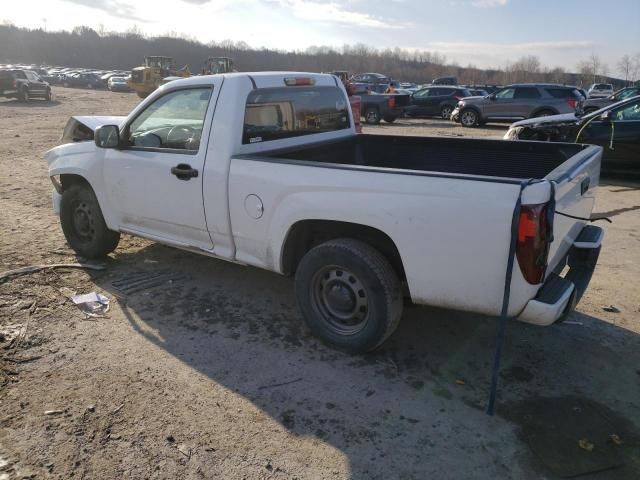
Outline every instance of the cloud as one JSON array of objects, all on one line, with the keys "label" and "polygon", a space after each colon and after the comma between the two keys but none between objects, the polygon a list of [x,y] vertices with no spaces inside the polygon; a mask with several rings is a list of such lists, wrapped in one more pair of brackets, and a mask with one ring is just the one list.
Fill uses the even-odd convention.
[{"label": "cloud", "polygon": [[132,6],[117,0],[65,0],[65,1],[87,7],[103,11],[112,16],[131,20],[135,20],[143,22],[146,22],[146,20],[136,15],[135,10]]},{"label": "cloud", "polygon": [[210,2],[212,0],[181,0],[187,3],[195,4],[198,5],[202,5]]},{"label": "cloud", "polygon": [[293,15],[300,19],[325,23],[334,23],[353,26],[394,29],[410,26],[411,23],[385,20],[373,16],[367,13],[354,11],[345,9],[340,3],[333,1],[326,3],[316,0],[266,0],[267,3],[276,4],[287,9],[293,13]]},{"label": "cloud", "polygon": [[471,3],[472,6],[480,8],[491,8],[505,6],[509,0],[472,0]]}]

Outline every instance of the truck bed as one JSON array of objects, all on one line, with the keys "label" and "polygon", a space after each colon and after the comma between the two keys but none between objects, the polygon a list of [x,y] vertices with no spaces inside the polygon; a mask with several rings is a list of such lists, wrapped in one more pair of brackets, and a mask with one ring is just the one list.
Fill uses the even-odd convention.
[{"label": "truck bed", "polygon": [[518,180],[533,178],[540,179],[544,178],[570,158],[584,149],[584,145],[535,142],[507,142],[500,140],[457,139],[384,135],[359,135],[353,138],[269,152],[262,152],[260,156],[280,160],[311,162],[339,165],[380,168],[479,176]]}]

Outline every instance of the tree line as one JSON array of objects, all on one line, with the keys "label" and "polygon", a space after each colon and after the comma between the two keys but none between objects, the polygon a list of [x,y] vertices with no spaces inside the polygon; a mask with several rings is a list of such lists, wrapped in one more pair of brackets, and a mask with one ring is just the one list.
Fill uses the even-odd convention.
[{"label": "tree line", "polygon": [[128,70],[141,64],[145,55],[161,55],[173,57],[177,68],[188,65],[193,73],[198,73],[204,66],[207,58],[213,56],[232,57],[239,71],[297,70],[322,72],[344,70],[354,73],[363,72],[379,72],[398,80],[427,83],[438,77],[455,76],[461,84],[505,84],[527,81],[553,82],[582,85],[598,82],[610,82],[619,87],[638,79],[640,75],[640,53],[634,57],[626,55],[616,65],[621,78],[611,78],[605,63],[594,54],[578,63],[574,74],[559,68],[549,68],[542,65],[538,57],[530,54],[496,69],[481,69],[473,65],[461,66],[437,52],[425,51],[410,51],[398,48],[379,50],[363,44],[345,45],[341,48],[322,46],[312,46],[303,51],[285,51],[263,48],[255,49],[243,42],[224,41],[205,44],[191,38],[172,32],[159,36],[146,36],[136,27],[124,32],[106,32],[101,28],[97,31],[83,25],[68,31],[46,31],[42,29],[19,28],[10,24],[0,25],[0,62],[108,69]]}]

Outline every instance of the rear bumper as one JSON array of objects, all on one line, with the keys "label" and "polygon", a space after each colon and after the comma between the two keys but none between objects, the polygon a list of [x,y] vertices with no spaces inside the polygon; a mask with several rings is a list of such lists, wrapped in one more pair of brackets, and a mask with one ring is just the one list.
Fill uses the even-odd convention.
[{"label": "rear bumper", "polygon": [[569,268],[564,277],[554,273],[549,274],[542,287],[535,298],[529,301],[517,319],[524,322],[542,326],[550,325],[573,310],[586,290],[596,266],[600,251],[604,232],[600,227],[589,225],[584,228],[574,242],[564,262],[556,270],[561,271],[564,266],[568,264]]}]

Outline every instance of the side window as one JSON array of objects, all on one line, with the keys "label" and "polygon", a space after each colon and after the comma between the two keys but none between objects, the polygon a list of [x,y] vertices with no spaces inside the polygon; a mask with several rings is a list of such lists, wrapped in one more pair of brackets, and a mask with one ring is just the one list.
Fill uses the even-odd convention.
[{"label": "side window", "polygon": [[434,97],[439,96],[446,95],[446,89],[442,88],[432,88],[430,91],[429,95],[430,97]]},{"label": "side window", "polygon": [[515,92],[515,88],[506,88],[496,93],[496,98],[499,99],[513,99],[514,97]]},{"label": "side window", "polygon": [[430,90],[432,89],[425,89],[415,92],[414,97],[420,98],[429,96],[430,94]]},{"label": "side window", "polygon": [[37,75],[32,72],[25,72],[26,75],[28,80],[33,81],[37,81]]},{"label": "side window", "polygon": [[174,149],[196,152],[199,148],[205,116],[211,94],[211,88],[194,88],[171,92],[159,98],[138,115],[128,128],[128,139],[131,146],[138,147]]},{"label": "side window", "polygon": [[637,101],[625,106],[625,107],[615,110],[612,117],[614,121],[640,121],[640,101]]},{"label": "side window", "polygon": [[21,79],[26,79],[26,76],[24,72],[22,71],[16,71],[15,73],[15,77]]},{"label": "side window", "polygon": [[348,102],[342,91],[336,87],[280,87],[253,90],[248,96],[245,111],[242,143],[247,144],[340,130],[350,128],[350,119],[348,109]]},{"label": "side window", "polygon": [[540,94],[537,88],[533,87],[516,87],[514,98],[519,99],[533,99],[540,98]]}]

